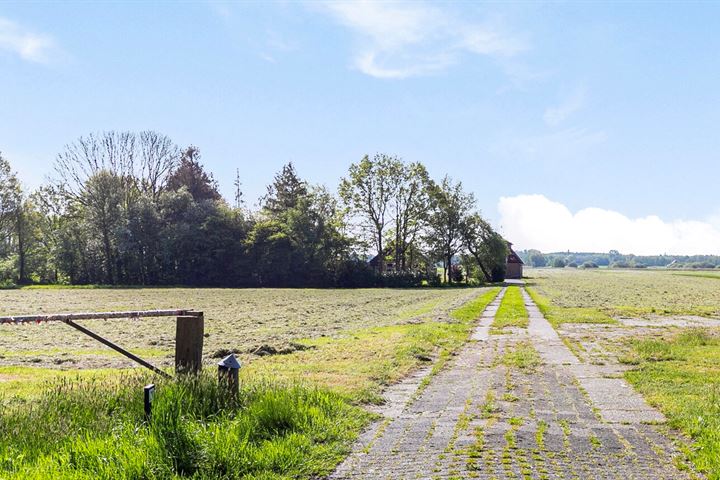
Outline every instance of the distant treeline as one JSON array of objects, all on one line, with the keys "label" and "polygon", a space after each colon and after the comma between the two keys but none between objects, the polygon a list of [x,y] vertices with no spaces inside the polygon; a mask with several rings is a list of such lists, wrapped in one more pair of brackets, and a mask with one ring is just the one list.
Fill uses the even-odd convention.
[{"label": "distant treeline", "polygon": [[589,253],[567,252],[542,253],[537,250],[525,250],[518,253],[525,263],[534,267],[552,267],[561,268],[565,267],[594,268],[598,267],[621,268],[636,268],[661,267],[681,269],[705,269],[720,268],[720,256],[710,255],[695,255],[691,256],[673,255],[662,255],[644,256],[629,254],[622,254],[615,250],[605,253]]},{"label": "distant treeline", "polygon": [[213,175],[202,166],[199,148],[192,146],[181,149],[162,133],[146,132],[103,132],[82,137],[67,145],[58,155],[49,182],[31,193],[24,190],[8,159],[0,159],[0,281],[3,285],[37,283],[138,285],[257,286],[403,286],[503,279],[507,244],[480,215],[473,195],[447,176],[437,182],[431,179],[421,163],[407,163],[396,157],[379,154],[351,164],[336,193],[302,179],[290,162],[279,171],[254,209],[247,207],[241,190],[242,168],[236,171],[234,199],[223,199]]}]

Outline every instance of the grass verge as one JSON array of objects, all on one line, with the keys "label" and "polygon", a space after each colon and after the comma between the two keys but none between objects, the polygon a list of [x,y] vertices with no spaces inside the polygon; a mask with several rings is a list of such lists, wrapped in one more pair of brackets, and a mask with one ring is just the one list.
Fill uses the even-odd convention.
[{"label": "grass verge", "polygon": [[508,327],[512,327],[527,328],[529,322],[527,310],[526,310],[520,288],[516,286],[509,286],[507,289],[492,324],[492,329],[502,329]]},{"label": "grass verge", "polygon": [[580,307],[561,307],[553,305],[550,300],[542,295],[534,288],[530,287],[525,287],[528,293],[548,321],[556,328],[563,323],[585,323],[608,324],[617,324],[618,322],[608,315],[594,308]]},{"label": "grass verge", "polygon": [[647,339],[631,341],[629,353],[620,359],[626,363],[637,365],[637,369],[626,372],[626,378],[651,404],[657,406],[668,418],[669,426],[681,430],[694,440],[694,446],[685,448],[685,453],[699,470],[707,474],[709,480],[720,480],[720,335],[701,330],[690,330],[667,340]]},{"label": "grass verge", "polygon": [[157,479],[187,477],[229,479],[260,479],[310,478],[328,474],[345,454],[360,428],[369,420],[369,414],[346,403],[342,397],[327,390],[260,381],[244,383],[237,398],[230,399],[211,376],[159,382],[150,421],[144,418],[141,387],[151,379],[145,376],[131,375],[110,386],[98,381],[60,382],[34,401],[32,406],[4,406],[0,417],[0,477],[19,479]]}]

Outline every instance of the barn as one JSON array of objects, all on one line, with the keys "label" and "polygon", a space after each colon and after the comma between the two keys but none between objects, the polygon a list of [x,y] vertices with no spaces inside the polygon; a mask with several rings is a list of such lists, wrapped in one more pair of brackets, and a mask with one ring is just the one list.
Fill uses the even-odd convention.
[{"label": "barn", "polygon": [[512,243],[507,242],[509,252],[506,259],[506,273],[505,278],[510,279],[521,279],[523,275],[523,267],[524,263],[521,259],[512,248]]}]

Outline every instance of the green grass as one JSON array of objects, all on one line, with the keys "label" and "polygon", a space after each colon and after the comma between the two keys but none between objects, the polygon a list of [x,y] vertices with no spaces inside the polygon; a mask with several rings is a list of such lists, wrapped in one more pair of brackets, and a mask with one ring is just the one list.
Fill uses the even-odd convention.
[{"label": "green grass", "polygon": [[498,286],[487,291],[473,300],[468,302],[451,312],[451,317],[456,320],[463,321],[472,321],[477,319],[485,309],[495,298],[501,289]]},{"label": "green grass", "polygon": [[616,324],[617,321],[603,312],[595,308],[581,307],[561,307],[554,304],[547,298],[539,293],[535,288],[527,287],[526,289],[532,299],[536,304],[547,320],[555,327],[565,323],[585,323],[608,324]]},{"label": "green grass", "polygon": [[541,359],[539,354],[530,341],[523,341],[517,343],[504,352],[500,360],[501,363],[511,368],[516,368],[528,372],[534,371],[541,363]]},{"label": "green grass", "polygon": [[[392,325],[346,331],[335,336],[322,336],[295,340],[297,348],[290,354],[259,357],[241,355],[244,364],[242,375],[249,379],[259,376],[270,376],[289,382],[302,381],[333,389],[359,403],[378,403],[383,388],[399,380],[421,365],[436,362],[435,367],[439,369],[449,357],[449,353],[460,347],[467,338],[474,321],[498,293],[500,288],[465,290],[462,298],[470,299],[448,312],[448,305],[438,305],[437,301],[397,312],[404,320],[387,321]],[[112,376],[114,369],[80,369],[77,364],[62,364],[69,371],[43,367],[51,363],[52,355],[60,355],[53,349],[46,358],[46,363],[0,366],[0,381],[6,394],[26,397],[35,395],[44,388],[45,383],[55,377],[72,378],[79,376],[83,378]],[[34,325],[20,330],[10,326],[9,333],[33,335]],[[421,308],[434,313],[433,317],[416,315]],[[355,292],[367,301],[373,300],[364,295],[368,291],[360,290]],[[4,361],[14,362],[21,358],[18,351],[17,356],[7,357]],[[73,357],[81,365],[87,355]]]},{"label": "green grass", "polygon": [[497,294],[500,288],[475,290],[475,297],[439,317],[411,317],[413,322],[355,330],[336,337],[316,337],[299,341],[304,347],[288,355],[273,355],[255,360],[241,369],[242,388],[237,403],[224,400],[212,378],[206,377],[198,381],[160,382],[151,423],[147,424],[142,417],[142,385],[150,379],[141,371],[94,370],[60,371],[43,368],[10,366],[0,367],[0,381],[9,396],[0,400],[0,476],[24,479],[57,478],[63,479],[118,478],[243,478],[252,479],[319,478],[329,473],[348,451],[349,445],[372,416],[357,405],[380,401],[382,389],[423,364],[434,362],[433,372],[439,371],[447,360],[466,341],[478,316]]},{"label": "green grass", "polygon": [[527,328],[529,322],[527,310],[526,310],[520,288],[516,286],[508,286],[492,324],[492,328],[497,329],[501,329],[509,327]]},{"label": "green grass", "polygon": [[346,453],[351,443],[370,416],[361,409],[347,404],[342,397],[325,390],[263,381],[243,384],[236,400],[230,399],[211,377],[185,378],[178,381],[162,381],[158,384],[151,421],[145,422],[142,403],[142,386],[150,378],[134,375],[110,386],[98,381],[60,382],[34,401],[32,407],[7,405],[0,412],[0,478],[33,479],[168,479],[185,477],[226,479],[253,478],[312,478],[328,474]]},{"label": "green grass", "polygon": [[692,329],[665,340],[647,339],[632,341],[624,361],[639,366],[625,374],[626,378],[652,404],[658,407],[666,415],[670,426],[681,430],[693,439],[694,445],[685,449],[688,457],[700,471],[705,472],[710,480],[720,480],[720,333]]}]

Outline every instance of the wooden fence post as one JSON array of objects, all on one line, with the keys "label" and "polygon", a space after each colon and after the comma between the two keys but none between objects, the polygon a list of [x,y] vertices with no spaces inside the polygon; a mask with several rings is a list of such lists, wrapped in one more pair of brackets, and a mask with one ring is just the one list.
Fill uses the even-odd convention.
[{"label": "wooden fence post", "polygon": [[176,339],[175,362],[176,373],[199,373],[202,366],[202,355],[204,335],[204,317],[202,312],[198,312],[190,316],[178,316],[176,322]]}]

